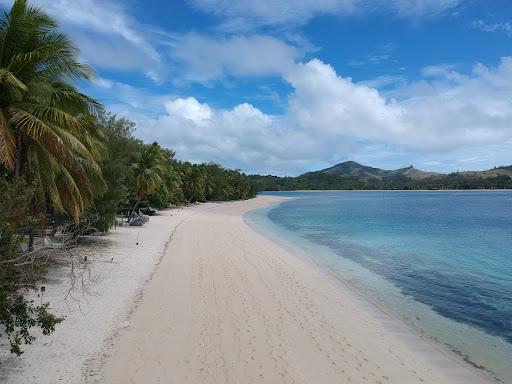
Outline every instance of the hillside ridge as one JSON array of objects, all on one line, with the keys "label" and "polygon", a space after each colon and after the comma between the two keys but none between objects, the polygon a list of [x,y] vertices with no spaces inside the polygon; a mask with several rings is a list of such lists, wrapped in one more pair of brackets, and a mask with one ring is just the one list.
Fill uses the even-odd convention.
[{"label": "hillside ridge", "polygon": [[507,189],[512,188],[512,166],[502,166],[482,171],[465,171],[446,174],[418,169],[411,165],[407,167],[393,170],[389,170],[363,165],[354,161],[346,161],[327,168],[305,173],[295,177],[286,177],[254,175],[250,176],[260,190],[277,190],[324,189],[328,190],[337,189],[432,189]]}]

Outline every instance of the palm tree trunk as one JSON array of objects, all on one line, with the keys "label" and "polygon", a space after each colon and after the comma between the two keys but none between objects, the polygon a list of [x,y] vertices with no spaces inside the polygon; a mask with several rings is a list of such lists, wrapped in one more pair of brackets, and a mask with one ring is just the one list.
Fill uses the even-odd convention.
[{"label": "palm tree trunk", "polygon": [[136,212],[135,211],[142,199],[142,196],[140,197],[139,198],[134,205],[134,206],[130,212],[129,211],[128,218],[128,222],[130,222],[132,214],[132,213]]},{"label": "palm tree trunk", "polygon": [[29,239],[28,247],[28,251],[33,251],[34,247],[35,231],[34,232],[35,227],[32,223],[31,225],[30,223],[28,231]]},{"label": "palm tree trunk", "polygon": [[21,167],[22,147],[21,132],[17,132],[19,133],[16,136],[16,144],[15,165],[15,169],[14,174],[16,178],[19,178],[21,173]]}]

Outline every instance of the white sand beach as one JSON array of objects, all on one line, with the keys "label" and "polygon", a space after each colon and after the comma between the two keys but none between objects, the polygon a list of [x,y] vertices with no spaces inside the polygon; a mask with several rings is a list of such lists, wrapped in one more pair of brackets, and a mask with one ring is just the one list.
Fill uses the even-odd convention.
[{"label": "white sand beach", "polygon": [[97,382],[113,384],[134,383],[408,383],[485,383],[485,379],[421,339],[392,317],[382,312],[349,289],[326,278],[320,271],[258,233],[244,222],[243,215],[247,211],[265,206],[279,198],[266,196],[247,201],[213,205],[207,210],[184,221],[176,231],[163,258],[129,321],[129,325],[121,330],[104,360]]},{"label": "white sand beach", "polygon": [[120,227],[102,239],[103,245],[93,248],[90,255],[91,278],[89,295],[74,294],[74,299],[63,300],[70,285],[60,268],[52,271],[44,300],[49,301],[56,312],[65,315],[66,319],[51,336],[38,338],[34,344],[25,348],[25,354],[20,358],[4,354],[0,356],[0,382],[9,384],[28,383],[192,383],[486,383],[485,379],[414,334],[404,325],[379,309],[348,287],[329,278],[317,268],[263,236],[246,224],[242,215],[251,210],[264,207],[280,198],[267,196],[241,202],[201,204],[162,212],[142,228]]},{"label": "white sand beach", "polygon": [[180,0],[0,0],[0,384],[512,384],[512,0]]},{"label": "white sand beach", "polygon": [[[36,333],[37,339],[32,345],[24,346],[24,353],[20,358],[8,353],[8,348],[0,348],[0,384],[31,384],[80,383],[95,377],[97,367],[111,340],[121,328],[126,326],[129,314],[160,260],[172,233],[184,220],[211,207],[209,203],[189,207],[162,211],[142,227],[119,227],[107,235],[98,239],[98,245],[87,247],[88,263],[91,275],[86,275],[87,294],[79,287],[66,298],[70,285],[69,268],[52,268],[49,272],[48,281],[44,283],[46,291],[43,301],[48,302],[55,313],[67,317],[64,321],[56,327],[56,331],[49,336],[43,336]],[[7,343],[6,339],[0,338],[0,343]]]}]

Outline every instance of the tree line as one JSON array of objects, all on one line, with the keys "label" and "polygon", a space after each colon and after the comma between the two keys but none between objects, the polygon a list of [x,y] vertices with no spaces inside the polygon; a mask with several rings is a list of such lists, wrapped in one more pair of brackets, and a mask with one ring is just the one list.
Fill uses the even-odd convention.
[{"label": "tree line", "polygon": [[125,213],[147,206],[162,208],[194,202],[237,200],[255,196],[256,191],[250,179],[238,170],[226,169],[216,164],[194,164],[176,160],[174,152],[157,143],[147,144],[134,137],[135,123],[108,113],[98,101],[81,92],[75,85],[79,81],[89,81],[94,75],[92,69],[79,60],[79,51],[70,39],[59,30],[57,23],[42,10],[32,6],[25,0],[16,0],[10,9],[3,12],[0,19],[0,333],[8,336],[11,353],[22,354],[21,345],[32,341],[31,327],[40,327],[44,334],[49,334],[62,319],[50,312],[47,304],[38,304],[26,298],[26,289],[36,289],[46,273],[50,247],[43,240],[51,241],[58,228],[66,228],[66,235],[75,236],[86,221],[88,230],[107,231],[112,227],[118,214]]},{"label": "tree line", "polygon": [[469,177],[454,174],[448,175],[442,178],[430,178],[422,180],[413,180],[402,177],[396,177],[392,180],[385,180],[381,181],[377,180],[366,181],[351,177],[342,177],[315,172],[296,177],[282,177],[267,175],[253,175],[249,176],[258,191],[285,191],[308,190],[444,190],[448,189],[453,190],[486,189],[512,189],[512,178],[505,175],[485,178]]},{"label": "tree line", "polygon": [[171,204],[178,205],[195,202],[240,200],[255,197],[256,191],[248,176],[237,170],[226,169],[215,163],[196,164],[176,160],[174,151],[163,147],[157,142],[146,144],[134,137],[135,124],[129,120],[110,114],[102,113],[92,121],[95,129],[103,134],[106,155],[98,162],[106,188],[94,201],[89,211],[98,217],[97,229],[104,231],[111,227],[118,213],[128,213],[140,207],[149,206],[159,209],[167,207]]}]

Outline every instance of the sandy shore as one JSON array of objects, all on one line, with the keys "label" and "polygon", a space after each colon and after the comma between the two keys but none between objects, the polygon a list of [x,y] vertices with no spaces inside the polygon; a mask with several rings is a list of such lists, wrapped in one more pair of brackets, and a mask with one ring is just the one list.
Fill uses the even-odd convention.
[{"label": "sandy shore", "polygon": [[144,294],[123,328],[110,339],[103,359],[95,361],[102,366],[99,377],[95,372],[89,381],[113,384],[141,383],[364,383],[482,383],[486,381],[415,335],[395,319],[378,310],[349,289],[336,283],[295,255],[259,234],[244,222],[243,214],[249,210],[264,207],[278,198],[267,196],[248,201],[211,205],[200,214],[190,216],[177,228],[162,260],[144,290]]},{"label": "sandy shore", "polygon": [[172,232],[186,219],[211,208],[215,204],[203,204],[180,209],[162,211],[142,227],[119,227],[106,236],[97,239],[94,245],[86,247],[90,272],[85,275],[86,293],[79,286],[67,296],[70,287],[69,268],[64,267],[52,268],[45,283],[46,291],[43,301],[50,302],[53,312],[66,317],[65,321],[57,326],[56,331],[50,336],[37,335],[37,340],[31,346],[24,346],[25,353],[19,358],[6,352],[7,339],[0,338],[0,384],[31,384],[80,383],[96,377],[97,368],[108,348],[118,331],[127,325],[126,320],[141,292],[164,253]]}]

